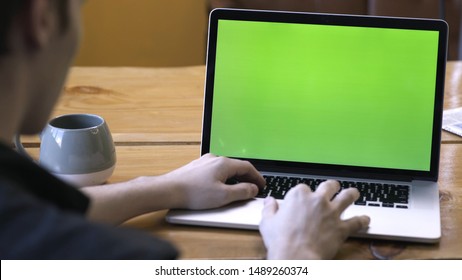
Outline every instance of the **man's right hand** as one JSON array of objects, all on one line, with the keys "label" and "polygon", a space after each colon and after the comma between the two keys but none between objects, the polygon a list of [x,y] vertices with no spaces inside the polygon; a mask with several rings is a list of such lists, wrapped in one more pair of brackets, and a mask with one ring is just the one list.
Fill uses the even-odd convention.
[{"label": "man's right hand", "polygon": [[265,245],[268,251],[267,259],[330,259],[334,257],[341,246],[349,235],[369,225],[370,219],[366,216],[359,216],[344,220],[340,220],[341,213],[359,197],[359,192],[354,188],[343,190],[333,199],[334,195],[339,191],[340,187],[338,182],[330,180],[320,184],[316,191],[312,192],[308,186],[302,184],[293,188],[286,196],[283,204],[279,205],[274,198],[268,197],[265,201],[260,229]]}]

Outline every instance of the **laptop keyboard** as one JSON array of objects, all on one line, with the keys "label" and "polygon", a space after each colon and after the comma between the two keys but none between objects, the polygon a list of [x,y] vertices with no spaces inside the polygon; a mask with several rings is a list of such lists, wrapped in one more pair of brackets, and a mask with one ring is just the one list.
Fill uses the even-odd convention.
[{"label": "laptop keyboard", "polygon": [[[371,183],[350,181],[339,181],[342,189],[344,189],[352,187],[357,188],[360,193],[360,198],[355,203],[355,205],[378,207],[397,208],[406,209],[408,208],[410,185]],[[263,175],[268,185],[263,189],[261,190],[257,196],[263,198],[269,195],[277,199],[284,199],[285,196],[290,189],[298,184],[303,183],[309,186],[314,191],[320,183],[325,180],[293,177],[273,176]]]}]

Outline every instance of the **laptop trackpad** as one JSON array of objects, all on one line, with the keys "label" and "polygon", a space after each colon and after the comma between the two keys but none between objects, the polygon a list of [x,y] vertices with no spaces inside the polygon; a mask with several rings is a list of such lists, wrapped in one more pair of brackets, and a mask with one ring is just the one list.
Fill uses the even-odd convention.
[{"label": "laptop trackpad", "polygon": [[261,214],[263,207],[263,199],[258,198],[245,201],[235,202],[220,208],[208,210],[170,210],[166,216],[166,220],[171,223],[195,225],[221,227],[247,229],[257,229],[261,219]]}]

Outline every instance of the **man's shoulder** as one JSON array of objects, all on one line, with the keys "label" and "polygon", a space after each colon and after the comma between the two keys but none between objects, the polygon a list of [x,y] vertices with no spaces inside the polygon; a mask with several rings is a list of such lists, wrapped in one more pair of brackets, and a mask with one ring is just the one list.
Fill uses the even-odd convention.
[{"label": "man's shoulder", "polygon": [[60,180],[30,160],[20,155],[7,147],[0,145],[0,181],[3,187],[13,187],[17,189],[17,193],[34,197],[39,200],[47,201],[48,203],[52,204],[61,209],[85,213],[89,204],[89,200],[82,192]]},{"label": "man's shoulder", "polygon": [[88,221],[83,214],[87,208],[89,201],[87,197],[77,190],[58,180],[36,165],[16,156],[8,151],[0,151],[0,259],[123,259],[171,259],[177,256],[177,250],[169,243],[137,231],[123,228],[116,228]]},{"label": "man's shoulder", "polygon": [[171,259],[177,257],[177,250],[167,242],[155,238],[151,236],[135,230],[94,223],[87,220],[84,216],[72,211],[63,210],[48,202],[39,199],[25,192],[12,181],[0,177],[0,259]]}]

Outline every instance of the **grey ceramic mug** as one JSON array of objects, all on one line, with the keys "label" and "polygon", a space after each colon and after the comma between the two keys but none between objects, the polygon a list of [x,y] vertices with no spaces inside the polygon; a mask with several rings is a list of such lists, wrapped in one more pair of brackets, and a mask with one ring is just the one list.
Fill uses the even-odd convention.
[{"label": "grey ceramic mug", "polygon": [[[112,174],[115,167],[116,159],[115,147],[113,141],[112,136],[104,119],[100,116],[89,114],[69,114],[56,117],[50,121],[40,135],[41,141],[40,149],[39,164],[55,175],[68,182],[78,187],[95,185],[104,183]],[[27,154],[18,138],[16,136],[15,143],[20,152]]]}]

